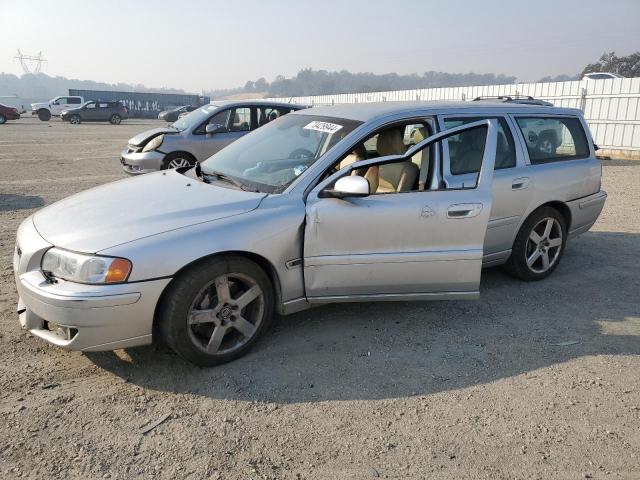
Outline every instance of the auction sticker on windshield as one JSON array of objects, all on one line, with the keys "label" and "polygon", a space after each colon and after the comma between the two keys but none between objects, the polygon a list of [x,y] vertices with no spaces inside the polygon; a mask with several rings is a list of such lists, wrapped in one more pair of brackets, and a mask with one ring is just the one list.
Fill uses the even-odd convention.
[{"label": "auction sticker on windshield", "polygon": [[304,129],[313,130],[325,133],[333,134],[343,128],[343,126],[336,124],[327,122],[319,121],[312,121],[304,127]]}]

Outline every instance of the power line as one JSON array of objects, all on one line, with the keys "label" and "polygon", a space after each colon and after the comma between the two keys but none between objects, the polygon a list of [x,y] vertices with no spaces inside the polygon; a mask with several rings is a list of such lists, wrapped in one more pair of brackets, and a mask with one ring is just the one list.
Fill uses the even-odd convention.
[{"label": "power line", "polygon": [[48,61],[42,56],[42,52],[40,51],[37,56],[23,54],[18,48],[17,50],[17,55],[13,58],[20,61],[22,67],[25,74],[34,73],[40,73],[42,68],[43,63]]}]

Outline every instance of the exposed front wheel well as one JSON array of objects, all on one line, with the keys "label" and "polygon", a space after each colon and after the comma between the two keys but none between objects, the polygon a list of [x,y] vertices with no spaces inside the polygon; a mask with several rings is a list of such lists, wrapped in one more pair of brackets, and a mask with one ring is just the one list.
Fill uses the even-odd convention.
[{"label": "exposed front wheel well", "polygon": [[[275,296],[275,308],[276,312],[281,313],[282,297],[281,287],[279,277],[275,268],[269,260],[255,253],[242,251],[225,251],[202,257],[184,266],[173,275],[174,279],[190,268],[198,264],[215,257],[222,257],[227,256],[242,257],[252,261],[262,268],[269,277],[272,283]],[[157,332],[159,315],[158,308],[162,304],[162,300],[174,280],[171,281],[164,289],[157,303],[154,314],[153,323],[153,338],[155,342],[162,337]]]}]

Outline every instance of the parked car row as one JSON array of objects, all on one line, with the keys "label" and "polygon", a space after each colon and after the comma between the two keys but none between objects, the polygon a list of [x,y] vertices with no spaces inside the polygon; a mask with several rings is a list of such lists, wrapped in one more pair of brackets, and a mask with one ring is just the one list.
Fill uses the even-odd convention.
[{"label": "parked car row", "polygon": [[464,299],[478,299],[482,267],[502,265],[516,277],[526,281],[546,279],[559,265],[567,240],[589,230],[598,217],[608,196],[601,189],[601,168],[590,133],[580,110],[554,107],[530,99],[500,98],[454,103],[419,102],[343,105],[313,108],[285,104],[240,102],[202,106],[167,128],[155,129],[132,138],[122,160],[126,172],[138,174],[174,166],[172,160],[183,159],[177,168],[99,186],[46,207],[25,220],[18,229],[13,265],[19,297],[18,309],[21,326],[34,335],[63,348],[86,351],[111,350],[162,341],[187,360],[205,367],[227,362],[247,352],[267,328],[274,312],[285,314],[332,302]]},{"label": "parked car row", "polygon": [[197,106],[189,105],[180,106],[168,109],[163,111],[158,115],[158,119],[163,120],[169,122],[173,122],[177,120],[182,116],[184,116],[189,113],[198,108]]},{"label": "parked car row", "polygon": [[89,101],[84,103],[81,107],[62,111],[60,115],[61,120],[68,121],[72,124],[79,124],[83,122],[102,121],[100,122],[108,121],[114,125],[119,125],[123,119],[128,119],[128,109],[119,102],[115,101]]},{"label": "parked car row", "polygon": [[5,104],[0,104],[0,125],[5,123],[9,120],[16,120],[20,118],[20,114],[17,108],[4,105]]}]

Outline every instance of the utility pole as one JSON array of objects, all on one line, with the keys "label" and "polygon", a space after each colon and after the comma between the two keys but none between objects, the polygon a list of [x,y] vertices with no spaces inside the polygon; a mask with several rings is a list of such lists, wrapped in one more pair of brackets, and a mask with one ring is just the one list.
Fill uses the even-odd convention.
[{"label": "utility pole", "polygon": [[[20,61],[22,67],[25,74],[34,73],[40,73],[42,68],[42,64],[48,61],[42,56],[42,52],[40,51],[37,56],[27,55],[23,54],[18,48],[17,50],[17,55],[13,58]],[[34,63],[36,68],[31,69],[30,62]]]}]

